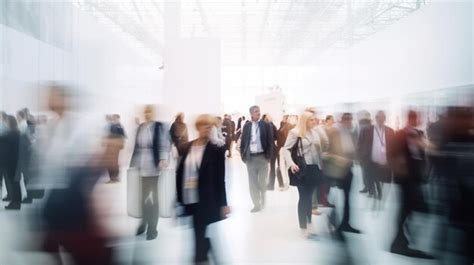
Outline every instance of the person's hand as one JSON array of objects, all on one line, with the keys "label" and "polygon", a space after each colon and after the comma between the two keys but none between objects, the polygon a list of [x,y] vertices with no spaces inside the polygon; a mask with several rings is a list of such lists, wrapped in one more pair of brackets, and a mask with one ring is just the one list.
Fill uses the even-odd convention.
[{"label": "person's hand", "polygon": [[297,165],[293,165],[289,167],[291,168],[290,169],[292,173],[295,173],[299,171],[300,170],[298,166]]},{"label": "person's hand", "polygon": [[166,169],[168,166],[168,161],[166,160],[160,160],[159,163],[159,169],[162,170]]},{"label": "person's hand", "polygon": [[231,212],[230,207],[226,206],[221,208],[221,212],[222,218],[225,218],[223,219],[227,218],[230,213]]}]

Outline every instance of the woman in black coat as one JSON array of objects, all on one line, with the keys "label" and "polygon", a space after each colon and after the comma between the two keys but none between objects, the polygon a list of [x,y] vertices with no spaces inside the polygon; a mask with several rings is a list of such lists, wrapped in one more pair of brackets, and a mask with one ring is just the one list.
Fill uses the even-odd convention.
[{"label": "woman in black coat", "polygon": [[193,217],[195,240],[195,262],[199,263],[208,261],[207,255],[211,248],[210,239],[205,237],[207,225],[224,219],[229,212],[227,205],[225,183],[225,149],[214,144],[209,141],[210,134],[214,123],[214,118],[210,115],[200,115],[196,122],[196,128],[199,134],[199,138],[187,144],[183,149],[181,154],[182,158],[177,169],[177,198],[179,203],[185,206],[186,213]]}]

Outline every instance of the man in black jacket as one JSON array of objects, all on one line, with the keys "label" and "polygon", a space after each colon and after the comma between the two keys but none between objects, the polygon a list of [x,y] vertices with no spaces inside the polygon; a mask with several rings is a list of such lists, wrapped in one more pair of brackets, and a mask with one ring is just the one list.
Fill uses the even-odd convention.
[{"label": "man in black jacket", "polygon": [[389,158],[387,155],[387,150],[393,147],[394,131],[391,127],[385,126],[386,117],[384,111],[378,111],[376,115],[376,124],[366,126],[359,131],[358,148],[359,158],[361,165],[364,169],[364,182],[366,190],[371,196],[381,200],[382,194],[382,188],[381,183],[386,182],[390,183],[392,174],[389,165]]},{"label": "man in black jacket", "polygon": [[272,156],[274,139],[272,130],[269,124],[260,119],[261,115],[259,106],[253,106],[249,109],[251,117],[251,122],[245,124],[243,130],[240,149],[242,160],[247,166],[249,181],[249,185],[250,193],[254,206],[251,212],[257,212],[263,209],[265,204],[265,194],[267,189],[269,162]]},{"label": "man in black jacket", "polygon": [[418,114],[414,111],[408,112],[408,123],[406,127],[396,132],[394,139],[393,148],[388,150],[388,155],[392,161],[392,169],[394,173],[394,182],[399,184],[401,192],[401,207],[397,223],[397,235],[392,243],[390,251],[393,253],[414,257],[423,258],[432,258],[432,256],[421,251],[409,248],[409,241],[404,231],[403,227],[407,219],[414,210],[426,210],[423,198],[421,187],[426,160],[425,159],[425,145],[423,132],[415,128],[419,125]]}]

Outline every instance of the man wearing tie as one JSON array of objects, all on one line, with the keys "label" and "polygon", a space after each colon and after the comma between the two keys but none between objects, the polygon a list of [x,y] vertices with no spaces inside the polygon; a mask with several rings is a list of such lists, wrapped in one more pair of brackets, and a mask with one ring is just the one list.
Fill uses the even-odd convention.
[{"label": "man wearing tie", "polygon": [[243,162],[246,164],[248,172],[250,193],[254,206],[254,207],[251,211],[252,213],[257,212],[263,209],[265,205],[265,194],[267,189],[269,162],[272,156],[272,151],[273,133],[268,123],[260,119],[261,117],[260,109],[257,105],[250,108],[251,122],[244,124],[240,149]]}]

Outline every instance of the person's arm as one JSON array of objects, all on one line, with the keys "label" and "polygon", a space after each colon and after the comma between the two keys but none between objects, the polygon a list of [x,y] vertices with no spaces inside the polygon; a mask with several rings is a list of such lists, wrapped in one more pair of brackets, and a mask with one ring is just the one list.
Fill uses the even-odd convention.
[{"label": "person's arm", "polygon": [[298,137],[297,133],[293,130],[291,130],[290,132],[289,130],[288,136],[285,143],[283,147],[283,153],[285,161],[288,166],[289,167],[294,166],[296,165],[294,161],[292,159],[290,149],[294,146],[298,139]]},{"label": "person's arm", "polygon": [[170,158],[169,157],[171,150],[171,141],[169,133],[165,133],[169,131],[166,124],[162,123],[161,124],[161,131],[159,134],[158,144],[159,150],[159,160],[162,161],[166,161]]},{"label": "person's arm", "polygon": [[218,198],[219,200],[219,206],[223,207],[227,206],[226,190],[225,179],[225,149],[223,148],[218,148],[216,157],[217,157],[216,165],[217,167],[217,190],[218,188],[217,194],[219,194]]}]

